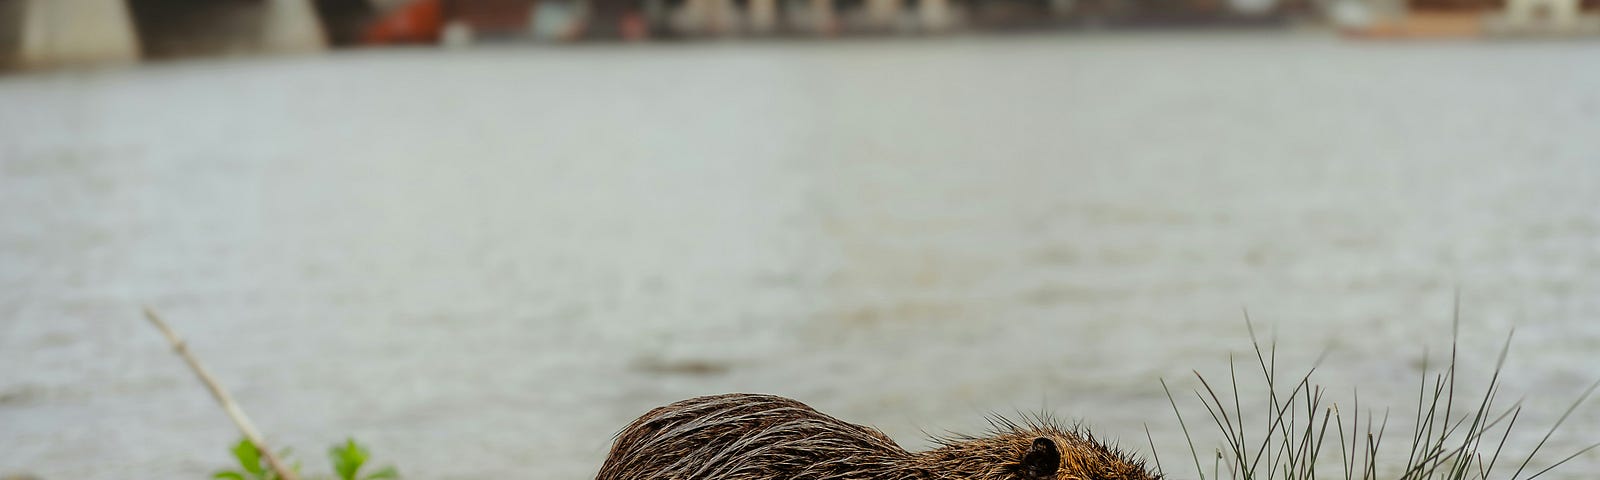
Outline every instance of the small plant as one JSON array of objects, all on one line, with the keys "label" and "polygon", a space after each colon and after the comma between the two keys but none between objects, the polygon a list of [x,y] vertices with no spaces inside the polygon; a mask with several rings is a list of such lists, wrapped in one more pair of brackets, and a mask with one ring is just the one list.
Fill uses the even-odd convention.
[{"label": "small plant", "polygon": [[[392,466],[385,466],[371,473],[362,476],[361,471],[370,457],[370,451],[352,438],[329,448],[328,453],[337,480],[379,480],[400,478],[396,468]],[[231,451],[240,468],[215,472],[212,478],[220,480],[281,480],[278,475],[269,468],[260,452],[248,439],[238,441]],[[288,458],[291,451],[286,449],[279,452],[279,457]],[[294,462],[292,468],[297,475],[300,470],[300,463]]]},{"label": "small plant", "polygon": [[[278,475],[269,468],[259,450],[247,439],[241,439],[231,450],[234,457],[240,468],[236,470],[225,470],[214,473],[212,478],[223,480],[279,480]],[[287,448],[279,452],[279,456],[287,458],[290,452]],[[298,473],[300,464],[295,463],[292,468]]]},{"label": "small plant", "polygon": [[329,456],[333,464],[335,472],[340,480],[374,480],[399,478],[398,472],[394,466],[386,466],[370,474],[359,476],[360,470],[369,457],[369,451],[352,438],[341,444],[337,444],[329,449]]}]

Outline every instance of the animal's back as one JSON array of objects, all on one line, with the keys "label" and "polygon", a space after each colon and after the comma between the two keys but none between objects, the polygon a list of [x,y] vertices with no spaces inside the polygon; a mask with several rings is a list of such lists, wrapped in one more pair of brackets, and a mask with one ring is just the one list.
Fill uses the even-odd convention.
[{"label": "animal's back", "polygon": [[596,480],[1084,480],[1158,480],[1161,476],[1148,474],[1141,461],[1097,442],[1087,430],[1062,426],[1043,416],[1020,424],[996,417],[993,430],[984,436],[953,436],[935,440],[939,447],[919,453],[909,453],[875,429],[838,420],[791,399],[769,395],[733,394],[694,398],[651,410],[620,432]]},{"label": "animal's back", "polygon": [[845,422],[821,413],[800,402],[778,396],[749,394],[729,394],[692,398],[651,410],[620,432],[596,480],[678,480],[703,479],[754,480],[798,480],[837,477],[842,467],[857,472],[892,469],[896,462],[910,455],[885,435],[872,428]]}]

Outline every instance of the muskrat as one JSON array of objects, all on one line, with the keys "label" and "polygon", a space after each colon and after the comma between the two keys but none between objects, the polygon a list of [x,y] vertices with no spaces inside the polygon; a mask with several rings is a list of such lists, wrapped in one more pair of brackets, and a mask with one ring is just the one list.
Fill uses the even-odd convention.
[{"label": "muskrat", "polygon": [[984,436],[956,436],[933,439],[940,446],[924,452],[909,452],[876,429],[839,420],[792,399],[772,395],[726,394],[688,399],[650,410],[619,432],[596,480],[1119,480],[1159,480],[1161,476],[1146,472],[1143,462],[1113,448],[1097,443],[1087,429],[1061,426],[1047,417],[1038,416],[1019,423],[992,416],[993,430]]}]

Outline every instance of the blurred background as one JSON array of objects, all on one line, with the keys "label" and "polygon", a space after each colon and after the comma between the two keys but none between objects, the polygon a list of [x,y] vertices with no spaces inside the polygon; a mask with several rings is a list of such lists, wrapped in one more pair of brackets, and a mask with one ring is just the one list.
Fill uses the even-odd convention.
[{"label": "blurred background", "polygon": [[[1463,390],[1479,395],[1502,342],[1515,326],[1502,401],[1526,405],[1507,455],[1525,454],[1600,369],[1600,45],[1588,39],[1600,10],[1588,0],[0,0],[0,258],[0,474],[53,479],[203,478],[224,465],[237,432],[138,310],[159,309],[268,435],[320,471],[324,446],[353,435],[412,479],[592,478],[616,431],[649,408],[692,396],[737,391],[785,394],[850,421],[878,426],[910,449],[927,448],[926,433],[981,431],[984,414],[1042,410],[1085,421],[1101,436],[1147,453],[1146,427],[1174,478],[1189,478],[1185,443],[1158,380],[1172,385],[1205,452],[1214,438],[1190,394],[1194,370],[1225,379],[1230,355],[1253,361],[1244,310],[1262,339],[1277,338],[1281,371],[1301,371],[1322,359],[1317,377],[1343,409],[1359,387],[1362,410],[1394,407],[1391,429],[1406,431],[1424,362],[1443,363],[1459,291]],[[1546,464],[1599,440],[1600,407],[1580,408],[1533,464]],[[1600,453],[1589,452],[1551,478],[1580,479],[1600,470]]]}]

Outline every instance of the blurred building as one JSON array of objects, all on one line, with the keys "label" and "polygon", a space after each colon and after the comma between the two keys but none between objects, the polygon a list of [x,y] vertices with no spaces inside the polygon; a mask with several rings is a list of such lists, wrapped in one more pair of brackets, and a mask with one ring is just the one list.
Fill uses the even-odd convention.
[{"label": "blurred building", "polygon": [[1600,0],[0,0],[0,67],[23,68],[115,63],[190,56],[316,52],[331,47],[395,44],[465,44],[490,41],[634,40],[734,36],[829,36],[1059,28],[1136,28],[1282,26],[1294,19],[1328,19],[1359,34],[1377,36],[1479,35],[1489,33],[1600,34]]},{"label": "blurred building", "polygon": [[1600,36],[1600,0],[1377,0],[1361,2],[1359,7],[1350,7],[1356,0],[1335,0],[1335,4],[1346,6],[1346,11],[1358,8],[1364,10],[1354,22],[1345,22],[1351,32],[1360,36],[1402,38],[1478,37],[1489,36]]},{"label": "blurred building", "polygon": [[704,36],[791,35],[830,36],[844,34],[924,33],[970,30],[1088,27],[1226,25],[1279,25],[1288,13],[1310,11],[1310,3],[1304,0],[418,0],[389,8],[380,15],[364,38],[373,42],[449,42],[453,39],[617,39],[674,38]]}]

